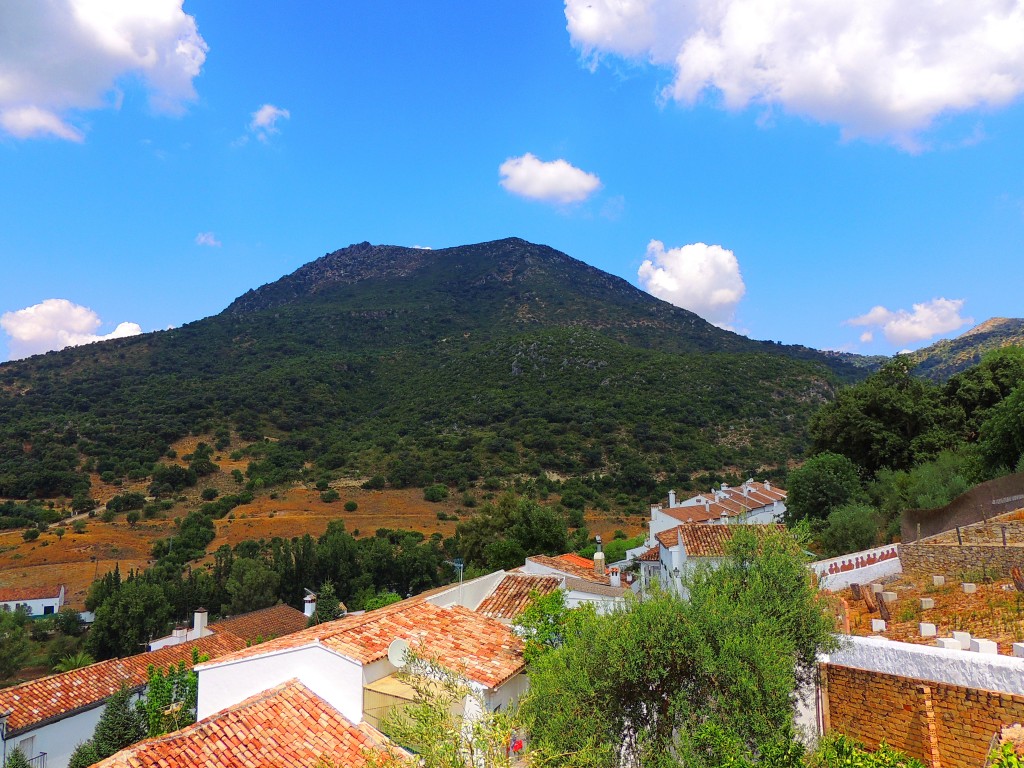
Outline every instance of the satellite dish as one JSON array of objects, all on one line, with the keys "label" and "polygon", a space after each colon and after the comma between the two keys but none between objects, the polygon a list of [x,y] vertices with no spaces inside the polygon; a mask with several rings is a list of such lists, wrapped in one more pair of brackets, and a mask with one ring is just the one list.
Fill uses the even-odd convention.
[{"label": "satellite dish", "polygon": [[402,638],[396,638],[390,643],[387,654],[389,662],[395,667],[400,668],[405,666],[410,648],[409,643]]}]

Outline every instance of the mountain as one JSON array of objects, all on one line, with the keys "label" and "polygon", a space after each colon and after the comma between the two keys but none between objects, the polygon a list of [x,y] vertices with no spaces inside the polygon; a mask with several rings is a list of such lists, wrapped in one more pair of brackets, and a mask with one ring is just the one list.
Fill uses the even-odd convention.
[{"label": "mountain", "polygon": [[986,352],[1008,346],[1024,346],[1024,319],[1014,318],[992,318],[953,339],[944,339],[909,355],[916,365],[914,373],[937,382],[941,382],[979,362]]},{"label": "mountain", "polygon": [[326,255],[269,285],[245,293],[220,314],[176,329],[70,349],[0,366],[0,497],[69,495],[86,491],[89,471],[108,479],[149,477],[172,441],[188,433],[210,435],[222,445],[239,438],[249,445],[249,481],[256,488],[296,478],[382,475],[392,486],[502,484],[555,474],[585,480],[592,492],[640,497],[652,491],[655,476],[684,488],[692,475],[732,467],[745,473],[782,465],[803,448],[805,422],[816,405],[830,398],[838,381],[859,376],[856,359],[820,353],[807,348],[754,341],[722,329],[558,251],[515,238],[434,251],[362,243]]}]

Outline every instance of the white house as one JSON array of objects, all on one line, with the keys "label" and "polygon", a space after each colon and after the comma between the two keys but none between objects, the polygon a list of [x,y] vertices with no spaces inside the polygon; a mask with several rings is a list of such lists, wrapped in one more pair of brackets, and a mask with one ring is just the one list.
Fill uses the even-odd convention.
[{"label": "white house", "polygon": [[64,585],[34,588],[30,587],[8,587],[0,588],[0,610],[9,612],[22,608],[31,616],[43,616],[57,613],[65,602],[65,589]]},{"label": "white house", "polygon": [[213,658],[247,647],[244,640],[226,631],[195,641],[129,657],[104,661],[82,668],[33,680],[0,690],[0,716],[5,721],[0,736],[4,756],[17,748],[39,768],[65,768],[76,746],[91,737],[107,700],[124,684],[137,693],[145,688],[150,664],[161,669],[182,661],[191,667],[193,647],[201,654]]},{"label": "white house", "polygon": [[617,567],[606,568],[603,552],[597,551],[593,560],[572,553],[555,556],[536,555],[527,558],[522,570],[525,574],[555,576],[563,580],[562,588],[566,591],[566,607],[573,608],[585,604],[592,604],[600,612],[608,612],[624,604],[626,594],[631,588],[628,583],[624,585],[624,578]]},{"label": "white house", "polygon": [[401,661],[393,651],[407,648],[460,674],[491,710],[506,706],[525,692],[526,681],[521,639],[504,624],[458,605],[439,607],[421,596],[362,614],[352,615],[230,654],[196,667],[199,677],[198,717],[204,718],[230,708],[259,693],[295,679],[354,724],[367,723],[376,727],[389,709],[412,700],[408,686],[396,677]]},{"label": "white house", "polygon": [[[639,557],[642,587],[646,587],[657,581],[662,587],[678,591],[686,597],[685,579],[699,564],[709,564],[713,566],[727,556],[727,545],[739,527],[704,523],[686,523],[656,534],[656,545],[643,552]],[[759,538],[785,531],[784,525],[747,525],[742,530],[752,531]]]},{"label": "white house", "polygon": [[770,524],[782,522],[786,509],[785,504],[786,492],[769,482],[759,482],[750,479],[734,488],[723,483],[720,488],[679,501],[674,491],[669,491],[667,505],[652,505],[648,537],[644,544],[627,552],[627,560],[637,559],[656,545],[656,534],[687,523],[726,524]]}]

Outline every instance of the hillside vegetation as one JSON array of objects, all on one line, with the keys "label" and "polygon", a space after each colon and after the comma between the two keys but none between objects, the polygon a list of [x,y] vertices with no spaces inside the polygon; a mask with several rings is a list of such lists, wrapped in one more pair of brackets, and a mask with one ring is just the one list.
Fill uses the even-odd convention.
[{"label": "hillside vegetation", "polygon": [[235,461],[247,461],[246,482],[253,490],[302,477],[314,481],[332,476],[371,477],[395,487],[501,483],[509,476],[578,478],[604,497],[649,495],[659,480],[685,489],[695,475],[729,467],[744,473],[781,466],[805,447],[805,425],[814,407],[830,399],[837,381],[858,375],[853,359],[748,339],[723,330],[550,248],[513,239],[437,251],[360,244],[325,256],[274,283],[241,296],[223,313],[174,330],[75,348],[0,366],[0,497],[84,497],[93,472],[106,482],[158,479],[166,491],[189,479],[166,469],[168,446],[186,434],[218,434],[217,451],[238,439],[251,444]]}]

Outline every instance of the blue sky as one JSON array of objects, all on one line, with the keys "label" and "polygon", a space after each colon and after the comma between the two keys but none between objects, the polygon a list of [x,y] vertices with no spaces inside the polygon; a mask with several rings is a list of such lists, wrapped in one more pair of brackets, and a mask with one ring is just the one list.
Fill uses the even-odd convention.
[{"label": "blue sky", "polygon": [[1024,231],[1024,6],[988,0],[958,8],[922,0],[869,0],[825,17],[815,0],[579,0],[507,3],[423,2],[180,2],[176,0],[11,0],[0,8],[0,360],[109,334],[164,329],[217,313],[245,290],[276,279],[324,253],[361,241],[437,248],[513,236],[548,244],[751,337],[873,354],[919,347],[994,316],[1020,316]]}]

